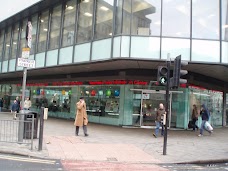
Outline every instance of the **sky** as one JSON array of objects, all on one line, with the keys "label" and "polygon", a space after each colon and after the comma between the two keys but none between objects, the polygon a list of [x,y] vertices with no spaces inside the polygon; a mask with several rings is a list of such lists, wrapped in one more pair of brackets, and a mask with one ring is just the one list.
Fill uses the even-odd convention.
[{"label": "sky", "polygon": [[4,4],[3,2],[1,2],[0,9],[0,22],[10,17],[28,7],[31,6],[36,3],[40,1],[43,1],[41,0],[4,0]]}]

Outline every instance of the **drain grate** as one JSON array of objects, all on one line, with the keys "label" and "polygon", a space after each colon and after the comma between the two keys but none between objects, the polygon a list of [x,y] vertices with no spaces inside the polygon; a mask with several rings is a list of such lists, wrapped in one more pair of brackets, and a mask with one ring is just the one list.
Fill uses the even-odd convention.
[{"label": "drain grate", "polygon": [[107,158],[107,161],[118,161],[117,158],[113,157],[109,158]]}]

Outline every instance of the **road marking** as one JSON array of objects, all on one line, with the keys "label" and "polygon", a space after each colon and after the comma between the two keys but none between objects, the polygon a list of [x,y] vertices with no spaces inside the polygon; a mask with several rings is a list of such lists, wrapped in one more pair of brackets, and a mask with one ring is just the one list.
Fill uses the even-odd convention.
[{"label": "road marking", "polygon": [[0,155],[0,159],[12,160],[16,161],[31,162],[36,163],[49,164],[53,164],[51,165],[55,164],[55,161],[53,160],[36,159],[21,157],[17,157],[4,155]]}]

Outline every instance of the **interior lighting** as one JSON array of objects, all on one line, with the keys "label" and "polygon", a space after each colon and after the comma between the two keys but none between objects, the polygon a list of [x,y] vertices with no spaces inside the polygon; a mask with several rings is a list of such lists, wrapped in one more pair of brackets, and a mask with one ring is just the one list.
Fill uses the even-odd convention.
[{"label": "interior lighting", "polygon": [[74,7],[72,6],[68,6],[67,9],[70,10],[74,9]]},{"label": "interior lighting", "polygon": [[14,42],[12,43],[15,45],[18,43]]},{"label": "interior lighting", "polygon": [[92,15],[93,14],[87,12],[83,14],[86,16],[91,17]]},{"label": "interior lighting", "polygon": [[84,3],[88,3],[90,1],[88,0],[83,0]]},{"label": "interior lighting", "polygon": [[11,45],[7,44],[5,45],[8,47]]},{"label": "interior lighting", "polygon": [[109,33],[110,36],[112,36],[112,33]]},{"label": "interior lighting", "polygon": [[104,11],[108,11],[110,9],[104,6],[101,6],[100,9]]},{"label": "interior lighting", "polygon": [[45,21],[41,19],[41,22],[43,22]]},{"label": "interior lighting", "polygon": [[42,30],[47,31],[49,30],[45,28]]}]

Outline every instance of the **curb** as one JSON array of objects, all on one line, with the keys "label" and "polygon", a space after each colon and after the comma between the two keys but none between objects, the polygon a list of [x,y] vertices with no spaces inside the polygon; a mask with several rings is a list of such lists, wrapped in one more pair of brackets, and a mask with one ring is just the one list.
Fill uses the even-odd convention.
[{"label": "curb", "polygon": [[228,163],[228,157],[227,159],[223,159],[211,160],[200,160],[194,161],[184,162],[180,162],[174,164],[208,164],[223,163]]}]

